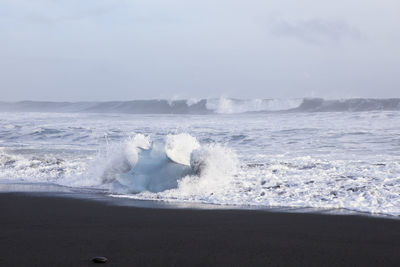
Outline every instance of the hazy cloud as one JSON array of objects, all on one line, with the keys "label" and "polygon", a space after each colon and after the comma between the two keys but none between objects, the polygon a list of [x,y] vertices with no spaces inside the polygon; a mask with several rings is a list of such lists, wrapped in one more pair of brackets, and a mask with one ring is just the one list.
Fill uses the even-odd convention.
[{"label": "hazy cloud", "polygon": [[318,18],[320,19],[297,20],[293,22],[281,20],[272,24],[271,31],[274,35],[285,37],[295,38],[307,43],[318,44],[325,44],[333,42],[339,42],[347,39],[354,40],[365,40],[366,38],[365,34],[343,21],[337,20]]},{"label": "hazy cloud", "polygon": [[125,4],[125,0],[118,0],[114,1],[108,0],[84,0],[86,1],[70,0],[66,1],[62,0],[37,0],[33,1],[21,0],[3,0],[4,2],[0,3],[0,7],[6,9],[5,17],[16,19],[25,20],[30,23],[41,23],[48,24],[66,21],[82,20],[82,19],[104,15],[112,12]]}]

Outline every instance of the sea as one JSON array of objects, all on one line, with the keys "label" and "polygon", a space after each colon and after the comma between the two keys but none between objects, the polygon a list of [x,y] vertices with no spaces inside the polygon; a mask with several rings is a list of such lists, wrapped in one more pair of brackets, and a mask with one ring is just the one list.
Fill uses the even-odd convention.
[{"label": "sea", "polygon": [[232,206],[246,209],[261,208],[321,209],[344,210],[375,215],[400,216],[400,99],[351,99],[329,100],[318,98],[294,99],[248,99],[217,98],[213,99],[116,101],[110,102],[0,102],[0,191],[8,191],[12,188],[23,188],[28,191],[69,189],[74,192],[101,194],[110,199],[132,199],[169,203],[204,204],[218,206]]}]

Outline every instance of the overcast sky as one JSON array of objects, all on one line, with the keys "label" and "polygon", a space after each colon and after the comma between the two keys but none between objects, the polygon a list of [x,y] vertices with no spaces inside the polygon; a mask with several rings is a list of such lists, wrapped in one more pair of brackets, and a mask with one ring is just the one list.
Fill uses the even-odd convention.
[{"label": "overcast sky", "polygon": [[360,97],[400,97],[400,2],[396,0],[337,0],[333,1],[305,0],[140,0],[0,0],[0,100],[6,101],[27,100],[41,100],[70,101],[93,100],[97,101],[164,98],[204,98],[221,96],[243,98],[282,98],[315,97],[339,98]]}]

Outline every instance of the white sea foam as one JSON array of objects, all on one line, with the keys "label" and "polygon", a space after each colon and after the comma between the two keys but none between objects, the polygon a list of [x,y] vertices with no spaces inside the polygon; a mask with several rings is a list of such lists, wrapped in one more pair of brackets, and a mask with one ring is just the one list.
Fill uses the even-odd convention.
[{"label": "white sea foam", "polygon": [[104,184],[113,182],[121,175],[128,172],[135,166],[139,159],[139,155],[142,150],[146,150],[150,148],[150,139],[142,134],[136,134],[133,138],[129,138],[123,142],[115,144],[109,144],[106,148],[105,153],[100,153],[96,161],[92,166],[93,170],[94,172],[90,174],[90,176],[98,179],[99,178],[101,179],[100,183]]},{"label": "white sea foam", "polygon": [[229,149],[216,144],[212,145],[205,145],[201,147],[196,139],[186,133],[175,135],[167,135],[165,143],[154,143],[151,149],[141,153],[135,166],[132,166],[130,171],[118,176],[113,189],[119,192],[128,192],[132,193],[149,192],[154,192],[154,193],[177,189],[183,194],[188,195],[198,192],[203,192],[206,194],[219,189],[223,189],[225,184],[229,182],[238,165],[236,155]]},{"label": "white sea foam", "polygon": [[67,177],[71,177],[82,174],[86,171],[86,165],[83,158],[75,157],[70,157],[68,154],[63,157],[52,154],[33,155],[28,153],[21,154],[15,153],[9,153],[3,149],[0,150],[0,179],[4,179],[17,181],[36,182],[49,182],[56,183],[60,180],[62,180]]},{"label": "white sea foam", "polygon": [[193,150],[198,149],[200,145],[197,140],[197,139],[186,133],[182,133],[177,135],[169,135],[166,137],[165,150],[167,156],[174,162],[188,166],[190,166],[190,156]]},{"label": "white sea foam", "polygon": [[[208,197],[214,194],[218,194],[226,189],[232,183],[234,175],[236,174],[239,162],[235,153],[230,149],[217,144],[210,145],[206,145],[194,151],[191,156],[191,165],[196,175],[189,175],[178,181],[178,188],[173,190],[178,194],[185,197],[194,198],[199,196]],[[174,195],[175,192],[170,192]]]},{"label": "white sea foam", "polygon": [[186,102],[188,106],[191,106],[200,102],[201,100],[202,99],[194,98],[189,98],[191,99],[187,99]]},{"label": "white sea foam", "polygon": [[206,105],[208,109],[212,110],[217,113],[222,114],[232,114],[249,112],[264,111],[271,111],[286,110],[298,107],[301,103],[303,99],[258,99],[240,100],[222,97],[217,99],[208,99]]}]

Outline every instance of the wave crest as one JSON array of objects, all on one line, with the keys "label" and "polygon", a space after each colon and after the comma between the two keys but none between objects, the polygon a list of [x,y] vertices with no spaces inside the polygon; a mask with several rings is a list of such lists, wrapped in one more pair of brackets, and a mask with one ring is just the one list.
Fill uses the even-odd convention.
[{"label": "wave crest", "polygon": [[313,112],[336,111],[360,111],[383,110],[400,110],[400,98],[384,99],[374,99],[360,98],[337,100],[327,100],[320,98],[290,99],[237,99],[220,97],[222,98],[203,99],[173,100],[144,100],[124,101],[102,102],[78,102],[74,103],[66,102],[43,102],[27,101],[11,103],[5,102],[0,102],[0,111],[13,112],[52,112],[75,113],[116,113],[139,114],[199,114],[203,115],[210,114],[233,114],[253,112],[274,112],[278,111],[295,112]]},{"label": "wave crest", "polygon": [[[151,143],[149,138],[142,135],[137,135],[123,143],[111,145],[105,156],[100,157],[92,166],[92,171],[88,171],[89,181],[92,176],[92,183],[109,184],[112,191],[118,193],[161,192],[173,189],[180,190],[185,195],[198,191],[207,192],[214,190],[223,189],[223,185],[230,180],[238,165],[237,155],[227,147],[216,144],[201,145],[196,138],[186,133],[174,135],[167,135],[164,142]],[[100,181],[97,177],[101,177]]]}]

